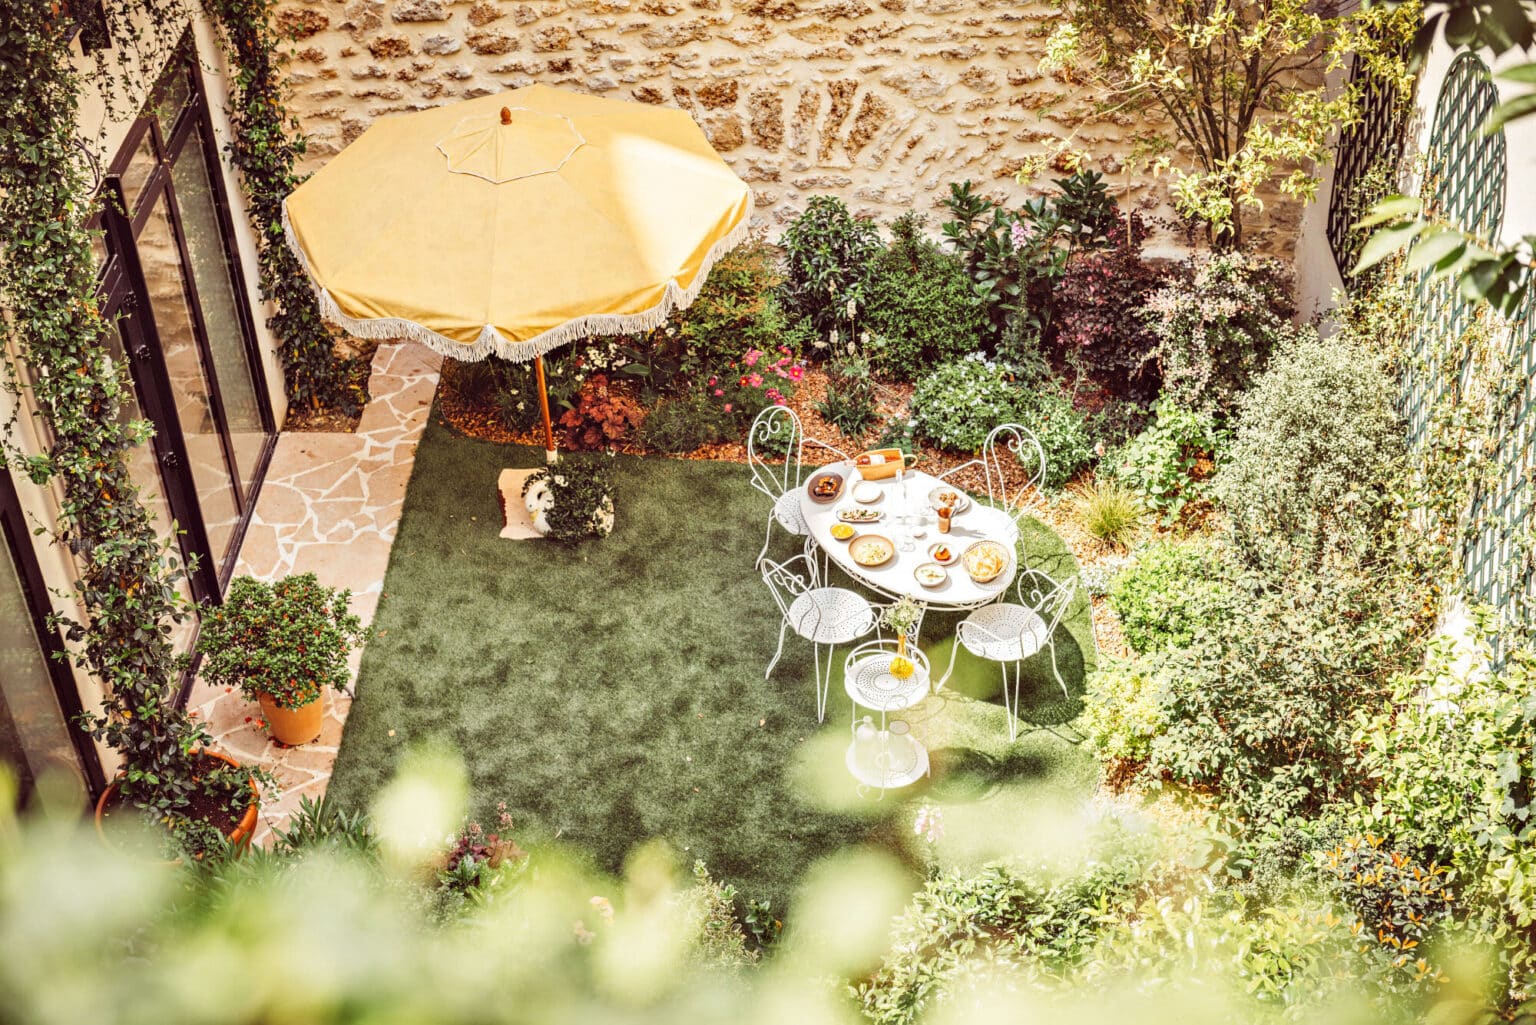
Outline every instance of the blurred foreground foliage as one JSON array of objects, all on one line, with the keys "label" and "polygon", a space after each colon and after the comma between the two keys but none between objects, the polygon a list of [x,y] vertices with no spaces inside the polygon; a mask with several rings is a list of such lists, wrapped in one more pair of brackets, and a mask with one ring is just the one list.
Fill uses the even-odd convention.
[{"label": "blurred foreground foliage", "polygon": [[551,847],[524,851],[505,834],[462,819],[463,771],[449,761],[415,762],[382,793],[370,817],[309,805],[269,849],[179,868],[155,861],[124,835],[103,842],[70,815],[0,821],[0,1022],[32,1023],[783,1022],[796,1023],[1010,1021],[1071,1015],[1079,1022],[1324,1020],[1341,1023],[1432,1019],[1444,1025],[1521,1019],[1520,1007],[1499,1009],[1498,973],[1475,949],[1443,943],[1444,871],[1422,871],[1373,844],[1352,844],[1283,882],[1262,907],[1228,884],[1230,850],[1204,825],[1167,834],[1139,811],[1112,803],[1024,810],[993,839],[1017,846],[1018,857],[972,865],[942,838],[942,809],[925,809],[926,883],[885,852],[868,849],[826,860],[806,874],[784,937],[764,953],[762,928],[746,931],[732,890],[697,865],[690,874],[661,846],[641,848],[618,879],[588,871],[578,854]]}]

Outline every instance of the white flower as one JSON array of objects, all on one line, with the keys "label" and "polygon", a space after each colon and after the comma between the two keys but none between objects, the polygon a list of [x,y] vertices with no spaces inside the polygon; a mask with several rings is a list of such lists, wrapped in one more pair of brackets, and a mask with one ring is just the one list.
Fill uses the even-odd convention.
[{"label": "white flower", "polygon": [[554,475],[552,481],[555,486],[563,487],[567,485],[567,479],[562,475]]}]

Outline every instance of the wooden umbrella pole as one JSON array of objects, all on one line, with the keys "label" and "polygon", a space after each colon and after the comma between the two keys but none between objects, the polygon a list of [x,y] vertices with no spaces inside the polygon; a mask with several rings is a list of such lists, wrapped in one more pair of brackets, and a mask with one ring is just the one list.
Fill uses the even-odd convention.
[{"label": "wooden umbrella pole", "polygon": [[552,464],[558,461],[558,455],[554,441],[547,389],[544,360],[541,354],[536,359],[535,370],[544,432],[546,443],[546,459],[548,463]]}]

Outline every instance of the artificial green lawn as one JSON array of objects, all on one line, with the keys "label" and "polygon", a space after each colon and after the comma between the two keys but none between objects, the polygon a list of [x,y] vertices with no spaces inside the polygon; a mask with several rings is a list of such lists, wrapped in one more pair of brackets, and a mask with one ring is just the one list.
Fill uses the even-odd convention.
[{"label": "artificial green lawn", "polygon": [[[933,777],[906,791],[861,796],[841,763],[851,721],[837,672],[825,724],[816,723],[811,648],[792,634],[771,680],[763,678],[781,619],[752,563],[761,544],[768,500],[750,487],[746,467],[726,463],[617,457],[616,532],[572,550],[547,541],[501,541],[495,479],[504,466],[536,466],[542,452],[463,438],[433,415],[422,440],[330,792],[344,806],[365,807],[412,745],[445,742],[466,761],[475,812],[492,822],[495,803],[506,801],[520,841],[560,840],[588,852],[600,868],[617,870],[632,847],[662,837],[686,863],[702,858],[714,874],[781,908],[805,867],[842,846],[868,840],[910,847],[913,799],[980,803],[987,816],[1010,815],[1009,793],[1077,795],[1091,790],[1098,770],[1071,728],[1093,649],[1087,602],[1080,594],[1057,638],[1059,663],[1073,698],[1065,700],[1043,655],[1026,664],[1020,739],[1009,744],[996,664],[962,660],[950,687],[909,716],[932,753]],[[1042,524],[1023,521],[1025,563],[1058,575],[1076,570],[1066,546]],[[956,617],[931,614],[924,623],[923,648],[942,673]],[[778,531],[781,558],[798,549]]]}]

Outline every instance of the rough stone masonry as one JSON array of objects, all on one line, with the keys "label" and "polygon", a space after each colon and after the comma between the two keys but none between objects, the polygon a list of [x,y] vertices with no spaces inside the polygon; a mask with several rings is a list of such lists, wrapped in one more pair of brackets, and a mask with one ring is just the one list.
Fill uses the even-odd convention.
[{"label": "rough stone masonry", "polygon": [[[1134,142],[1152,129],[1129,118],[1091,120],[1101,96],[1037,73],[1037,59],[1058,15],[1046,0],[302,0],[276,8],[277,28],[294,40],[289,68],[293,107],[311,141],[306,170],[313,170],[380,117],[539,82],[633,101],[680,106],[698,119],[715,147],[755,192],[759,223],[776,233],[815,194],[838,194],[858,213],[887,221],[912,208],[924,213],[936,232],[949,183],[970,178],[995,197],[1016,203],[1048,188],[1050,174],[1026,186],[1013,181],[1023,160],[1067,136],[1089,153],[1123,203],[1168,215],[1166,184],[1125,164]],[[1279,256],[1293,249],[1301,206],[1277,196],[1248,221],[1251,242]],[[1158,248],[1171,255],[1177,239],[1164,235]]]}]

